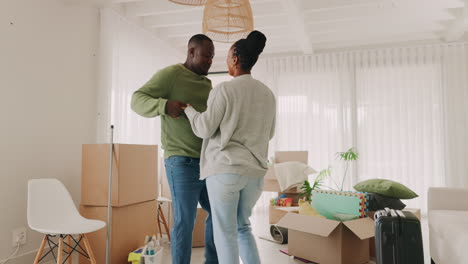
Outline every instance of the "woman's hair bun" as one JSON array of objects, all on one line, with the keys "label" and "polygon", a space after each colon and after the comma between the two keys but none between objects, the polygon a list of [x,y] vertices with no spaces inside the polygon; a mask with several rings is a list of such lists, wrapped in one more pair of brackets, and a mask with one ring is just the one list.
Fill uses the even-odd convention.
[{"label": "woman's hair bun", "polygon": [[266,43],[266,36],[262,33],[258,31],[255,30],[250,33],[247,37],[247,51],[252,55],[257,56],[261,54],[262,53]]}]

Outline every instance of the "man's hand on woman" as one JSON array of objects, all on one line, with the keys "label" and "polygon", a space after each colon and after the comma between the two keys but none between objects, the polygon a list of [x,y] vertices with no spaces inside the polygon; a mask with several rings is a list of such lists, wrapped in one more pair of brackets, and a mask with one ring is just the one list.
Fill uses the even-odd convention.
[{"label": "man's hand on woman", "polygon": [[184,110],[187,106],[187,104],[180,101],[174,100],[168,100],[165,108],[166,114],[173,118],[179,118],[184,112]]}]

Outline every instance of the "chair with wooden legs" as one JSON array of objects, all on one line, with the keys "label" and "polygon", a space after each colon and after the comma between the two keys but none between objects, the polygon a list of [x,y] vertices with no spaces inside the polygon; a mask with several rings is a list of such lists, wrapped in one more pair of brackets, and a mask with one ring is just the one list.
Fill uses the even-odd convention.
[{"label": "chair with wooden legs", "polygon": [[161,238],[162,236],[161,222],[163,224],[169,241],[171,241],[170,232],[162,207],[163,202],[167,202],[169,205],[170,208],[171,204],[169,203],[173,202],[169,199],[164,197],[159,197],[157,200],[158,204],[157,215],[158,223],[158,228],[160,236]]},{"label": "chair with wooden legs", "polygon": [[[52,254],[57,264],[61,264],[65,263],[72,264],[72,253],[76,252],[87,258],[91,264],[97,264],[86,234],[99,230],[105,226],[105,222],[97,220],[92,220],[82,217],[77,210],[69,193],[63,184],[58,179],[38,179],[28,181],[28,199],[27,212],[28,224],[30,228],[45,235],[35,258],[34,264],[40,263],[48,254]],[[46,244],[49,246],[48,251],[43,255]],[[53,252],[57,247],[57,255]]]}]

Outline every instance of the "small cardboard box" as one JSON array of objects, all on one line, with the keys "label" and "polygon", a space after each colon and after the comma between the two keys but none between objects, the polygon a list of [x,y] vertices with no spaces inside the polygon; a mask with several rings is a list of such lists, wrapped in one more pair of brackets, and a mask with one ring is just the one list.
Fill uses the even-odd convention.
[{"label": "small cardboard box", "polygon": [[[171,199],[171,194],[169,185],[165,170],[165,168],[160,170],[161,174],[160,173],[159,178],[161,186],[161,197]],[[165,167],[162,165],[161,165],[161,166]]]},{"label": "small cardboard box", "polygon": [[[199,206],[197,209],[197,215],[195,221],[193,233],[192,244],[193,248],[201,247],[205,247],[205,221],[208,214]],[[169,233],[172,228],[174,223],[173,214],[172,203],[166,202],[162,204],[162,209],[169,228]],[[161,224],[162,233],[166,234],[163,224]]]},{"label": "small cardboard box", "polygon": [[207,212],[202,209],[203,208],[198,208],[197,210],[197,214],[196,218],[193,232],[192,247],[196,248],[197,247],[204,247],[205,245],[205,221],[207,217]]},{"label": "small cardboard box", "polygon": [[277,224],[281,218],[282,218],[288,213],[287,211],[279,210],[280,207],[276,206],[272,206],[270,203],[269,210],[269,223],[270,225],[275,224]]},{"label": "small cardboard box", "polygon": [[[150,235],[156,234],[157,228],[157,213],[156,215],[157,205],[155,200],[119,207],[112,207],[111,243],[110,256],[110,263],[127,263],[128,254],[137,248],[143,245],[144,241],[146,235]],[[107,227],[87,235],[97,263],[105,263],[106,253],[106,239]],[[103,206],[90,206],[80,205],[80,212],[85,218],[100,220],[107,222],[107,207]],[[80,255],[79,264],[89,264],[88,260]]]},{"label": "small cardboard box", "polygon": [[287,198],[292,198],[293,200],[292,207],[285,207],[269,205],[269,223],[272,224],[276,224],[283,216],[287,214],[288,211],[298,211],[298,207],[297,207],[299,199],[300,199],[300,194],[298,193],[278,193],[278,197],[281,195],[285,194]]},{"label": "small cardboard box", "polygon": [[297,206],[299,201],[299,199],[303,198],[300,193],[291,193],[287,192],[289,193],[278,193],[278,197],[284,194],[285,194],[287,198],[292,198],[292,206]]},{"label": "small cardboard box", "polygon": [[[205,234],[205,220],[208,214],[202,209],[200,205],[198,205],[194,228],[193,232],[192,247],[196,248],[197,247],[204,247],[205,245],[204,232]],[[173,211],[171,202],[166,202],[162,204],[162,209],[168,224],[169,230],[171,230],[173,226],[174,221],[173,220]],[[161,175],[161,196],[167,198],[171,198],[170,190],[166,175]],[[162,233],[167,233],[164,229],[163,225],[161,225]]]},{"label": "small cardboard box", "polygon": [[[308,151],[279,151],[275,153],[275,158],[274,163],[279,163],[293,161],[297,161],[306,164],[308,163]],[[270,166],[264,178],[264,191],[275,192],[281,192],[280,187],[275,174],[273,166]],[[298,188],[294,188],[287,191],[289,193],[297,193],[301,191]]]},{"label": "small cardboard box", "polygon": [[[112,183],[112,206],[124,206],[151,200],[155,200],[158,196],[157,177],[158,149],[156,145],[142,145],[114,144]],[[98,206],[107,206],[108,192],[109,162],[110,144],[86,144],[82,146],[82,172],[81,205]]]},{"label": "small cardboard box", "polygon": [[296,213],[288,213],[279,221],[277,225],[283,227],[288,228],[288,248],[289,254],[298,257],[322,264],[359,264],[368,263],[369,259],[369,239],[374,236],[374,224],[371,218],[364,218],[343,222],[331,220],[310,216],[301,215]]},{"label": "small cardboard box", "polygon": [[289,212],[297,212],[299,207],[281,207],[269,205],[269,224],[272,225],[272,224],[276,224]]}]

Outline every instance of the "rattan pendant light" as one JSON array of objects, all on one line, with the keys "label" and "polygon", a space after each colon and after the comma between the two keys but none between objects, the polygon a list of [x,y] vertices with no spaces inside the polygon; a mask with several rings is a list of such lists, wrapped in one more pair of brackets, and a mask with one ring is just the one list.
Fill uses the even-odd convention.
[{"label": "rattan pendant light", "polygon": [[208,36],[214,41],[223,42],[233,42],[245,37],[254,29],[252,12],[249,0],[207,0],[204,11],[203,24],[203,33]]},{"label": "rattan pendant light", "polygon": [[206,0],[168,0],[170,1],[178,4],[187,5],[198,6],[203,5],[208,1]]}]

